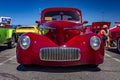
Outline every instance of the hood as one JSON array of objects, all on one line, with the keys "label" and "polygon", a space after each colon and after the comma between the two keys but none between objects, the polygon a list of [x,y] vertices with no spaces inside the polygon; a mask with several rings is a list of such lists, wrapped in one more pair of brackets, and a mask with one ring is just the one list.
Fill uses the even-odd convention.
[{"label": "hood", "polygon": [[78,22],[72,21],[50,21],[52,22],[48,22],[42,25],[46,27],[57,28],[55,29],[60,28],[76,28],[81,26],[82,25]]},{"label": "hood", "polygon": [[112,28],[110,28],[110,32],[119,32],[120,30],[120,26],[116,26]]},{"label": "hood", "polygon": [[103,28],[104,24],[105,25],[109,26],[107,27],[110,28],[110,24],[112,23],[108,22],[93,22],[92,25],[93,28]]},{"label": "hood", "polygon": [[78,28],[82,27],[81,24],[73,21],[52,21],[50,22],[44,23],[43,26],[45,29],[45,27],[50,29],[49,30],[47,34],[44,36],[46,36],[54,42],[59,45],[62,45],[74,37],[80,34]]},{"label": "hood", "polygon": [[22,33],[31,32],[35,32],[34,28],[32,27],[28,28],[30,27],[23,27],[21,28],[17,28],[16,31],[18,33]]}]

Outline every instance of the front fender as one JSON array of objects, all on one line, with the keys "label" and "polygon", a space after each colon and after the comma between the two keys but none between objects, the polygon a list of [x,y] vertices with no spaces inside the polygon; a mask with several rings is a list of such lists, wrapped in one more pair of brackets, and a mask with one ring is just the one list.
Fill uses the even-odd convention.
[{"label": "front fender", "polygon": [[13,35],[14,33],[15,35],[15,30],[13,29],[7,29],[6,34],[7,32],[6,37],[7,39],[11,39]]},{"label": "front fender", "polygon": [[[33,33],[26,33],[28,34],[24,34],[21,36],[27,35],[25,36],[29,36],[31,41],[30,43],[30,47],[28,49],[24,50],[20,47],[19,42],[17,45],[17,50],[16,48],[17,52],[16,51],[17,55],[17,59],[20,60],[17,62],[21,63],[23,62],[25,64],[27,64],[27,62],[33,62],[33,63],[39,61],[40,61],[39,54],[40,54],[40,50],[41,48],[54,47],[68,47],[66,48],[72,47],[81,49],[80,50],[80,52],[82,63],[80,64],[88,62],[86,63],[89,63],[94,64],[92,63],[97,64],[99,64],[103,62],[104,56],[104,46],[102,41],[100,47],[97,51],[96,49],[96,51],[91,48],[89,39],[93,36],[98,36],[96,35],[91,33],[91,34],[80,35],[73,38],[64,44],[65,45],[59,46],[52,41],[48,38],[46,36]],[[24,62],[25,60],[26,62]]]}]

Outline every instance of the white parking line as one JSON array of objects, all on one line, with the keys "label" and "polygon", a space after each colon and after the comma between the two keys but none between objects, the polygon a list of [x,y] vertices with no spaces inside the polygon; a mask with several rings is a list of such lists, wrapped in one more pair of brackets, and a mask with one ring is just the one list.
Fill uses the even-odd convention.
[{"label": "white parking line", "polygon": [[0,66],[11,60],[17,56],[14,56],[0,63]]},{"label": "white parking line", "polygon": [[115,58],[107,54],[104,54],[108,57],[109,57],[114,60],[118,62],[120,62],[120,59]]},{"label": "white parking line", "polygon": [[[16,55],[0,63],[0,66],[11,60],[16,57]],[[120,60],[111,56],[107,54],[104,55],[108,57],[109,57],[114,60],[118,62],[120,62]]]}]

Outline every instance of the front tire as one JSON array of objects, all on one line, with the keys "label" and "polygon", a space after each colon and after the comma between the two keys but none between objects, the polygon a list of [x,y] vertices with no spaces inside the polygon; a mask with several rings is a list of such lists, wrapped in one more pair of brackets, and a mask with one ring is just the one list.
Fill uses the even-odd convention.
[{"label": "front tire", "polygon": [[120,54],[120,37],[117,42],[117,49]]},{"label": "front tire", "polygon": [[12,38],[10,42],[8,44],[9,49],[10,48],[14,48],[15,46],[15,36],[12,36]]}]

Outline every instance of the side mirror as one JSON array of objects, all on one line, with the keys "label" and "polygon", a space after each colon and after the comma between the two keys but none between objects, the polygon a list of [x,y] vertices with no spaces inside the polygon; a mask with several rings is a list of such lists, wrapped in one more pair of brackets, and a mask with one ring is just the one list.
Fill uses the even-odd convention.
[{"label": "side mirror", "polygon": [[83,24],[87,24],[89,22],[87,21],[83,21],[82,25]]},{"label": "side mirror", "polygon": [[86,28],[86,24],[89,22],[87,21],[85,21],[82,23],[84,28],[85,26]]},{"label": "side mirror", "polygon": [[35,21],[39,26],[41,23],[41,21]]},{"label": "side mirror", "polygon": [[39,21],[35,21],[37,24],[37,26],[38,28],[41,24],[41,20]]}]

